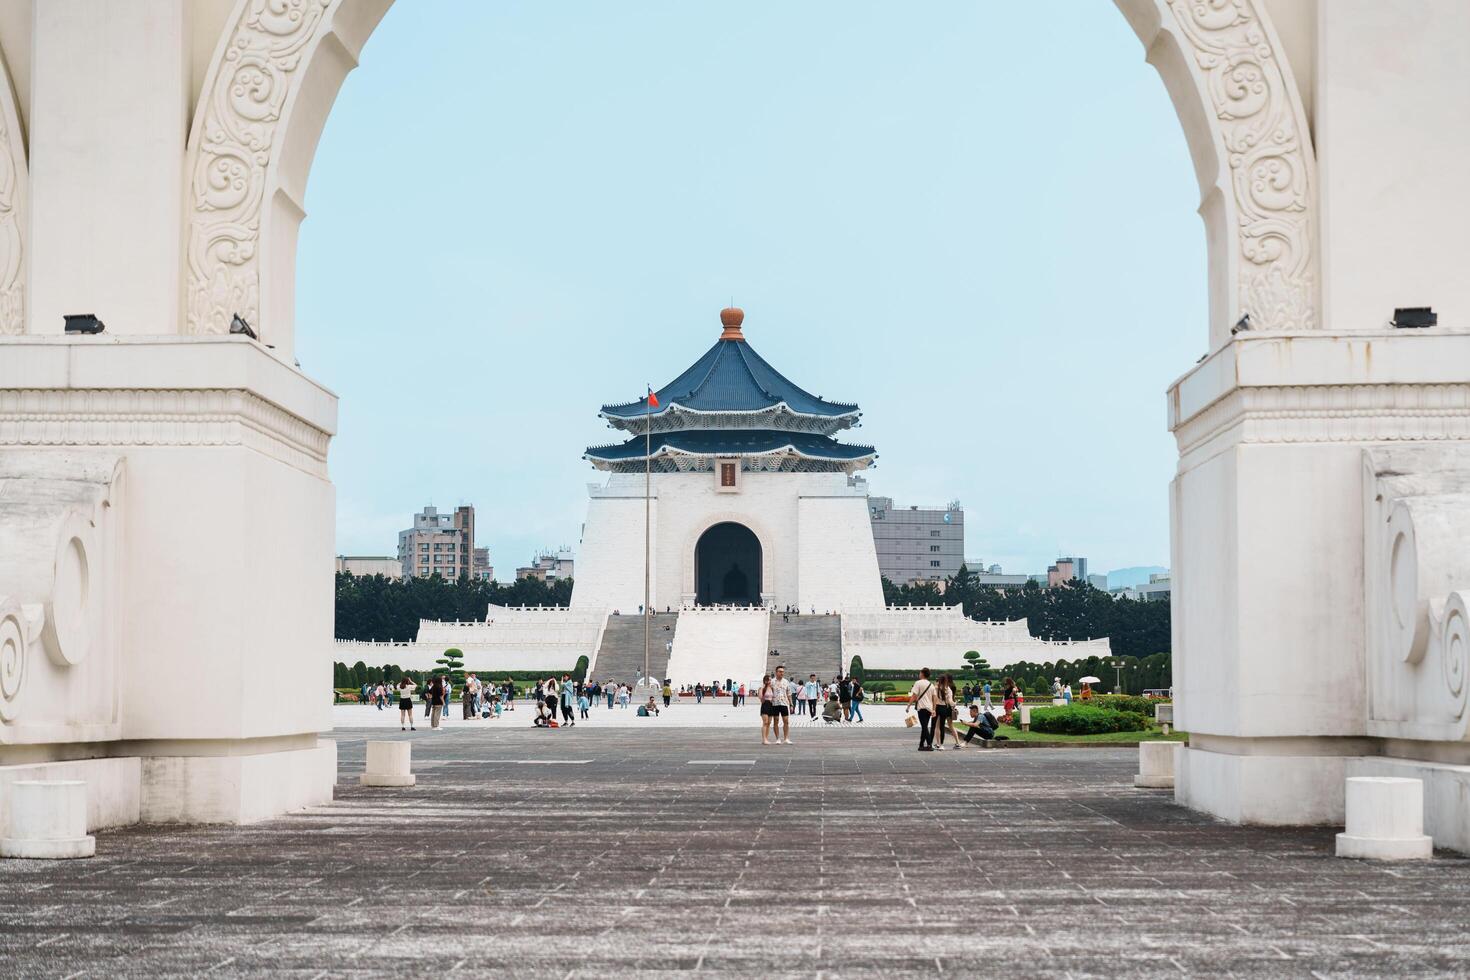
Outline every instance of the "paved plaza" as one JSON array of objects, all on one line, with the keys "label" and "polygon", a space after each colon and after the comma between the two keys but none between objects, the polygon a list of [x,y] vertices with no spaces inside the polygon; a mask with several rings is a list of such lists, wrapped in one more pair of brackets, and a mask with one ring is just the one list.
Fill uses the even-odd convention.
[{"label": "paved plaza", "polygon": [[[0,973],[7,977],[199,975],[368,976],[516,975],[562,977],[677,970],[738,976],[861,976],[950,974],[980,976],[1359,976],[1462,975],[1469,968],[1470,862],[1446,853],[1423,865],[1378,865],[1333,859],[1331,829],[1269,830],[1226,826],[1173,805],[1167,792],[1134,790],[1132,749],[914,752],[910,733],[886,729],[800,730],[794,745],[762,748],[753,731],[687,728],[544,731],[510,727],[425,733],[339,732],[341,783],[334,804],[248,827],[140,827],[98,834],[96,859],[64,863],[0,862]],[[365,736],[412,737],[418,785],[405,789],[359,788]]]}]

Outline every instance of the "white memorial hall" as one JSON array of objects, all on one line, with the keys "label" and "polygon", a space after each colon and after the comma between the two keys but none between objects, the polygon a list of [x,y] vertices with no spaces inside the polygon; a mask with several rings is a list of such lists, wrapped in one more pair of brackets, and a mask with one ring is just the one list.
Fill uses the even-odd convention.
[{"label": "white memorial hall", "polygon": [[[875,449],[834,439],[860,419],[858,405],[828,402],[800,388],[764,360],[744,338],[742,309],[720,311],[721,331],[715,344],[672,382],[634,403],[602,406],[600,416],[627,436],[624,442],[589,448],[585,456],[607,479],[592,486],[570,609],[490,607],[484,620],[470,623],[421,622],[416,644],[337,642],[332,659],[430,670],[449,645],[464,651],[466,669],[566,671],[585,656],[590,664],[588,678],[633,684],[644,675],[679,685],[717,682],[753,685],[780,664],[795,676],[844,674],[855,656],[877,669],[961,668],[967,651],[976,649],[995,665],[1108,655],[1108,641],[1048,642],[1031,638],[1026,622],[984,623],[968,620],[959,607],[885,608],[863,472],[877,459]],[[644,589],[653,614],[645,658]]]}]

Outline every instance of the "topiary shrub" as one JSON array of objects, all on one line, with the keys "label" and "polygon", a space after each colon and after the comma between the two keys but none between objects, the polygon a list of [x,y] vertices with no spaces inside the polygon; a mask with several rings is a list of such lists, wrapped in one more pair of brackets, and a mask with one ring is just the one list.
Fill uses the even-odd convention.
[{"label": "topiary shrub", "polygon": [[443,655],[434,662],[442,666],[456,688],[462,688],[465,682],[463,654],[459,648],[448,648]]},{"label": "topiary shrub", "polygon": [[1051,707],[1034,709],[1031,714],[1031,727],[1033,731],[1055,734],[1085,735],[1148,730],[1149,722],[1147,716],[1137,712],[1118,711],[1087,705],[1074,704],[1068,707]]},{"label": "topiary shrub", "polygon": [[860,656],[854,656],[850,663],[848,672],[850,677],[866,684],[866,678],[864,665]]},{"label": "topiary shrub", "polygon": [[574,681],[583,682],[586,680],[586,676],[590,663],[588,655],[581,655],[578,659],[571,675]]}]

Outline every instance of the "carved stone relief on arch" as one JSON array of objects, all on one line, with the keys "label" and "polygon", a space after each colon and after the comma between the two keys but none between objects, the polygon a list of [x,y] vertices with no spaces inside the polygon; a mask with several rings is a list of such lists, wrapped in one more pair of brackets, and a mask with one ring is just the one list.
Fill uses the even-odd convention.
[{"label": "carved stone relief on arch", "polygon": [[[1254,329],[1316,329],[1318,323],[1315,163],[1301,102],[1260,0],[1116,0],[1148,48],[1164,33],[1174,40],[1188,65],[1191,107],[1180,105],[1181,87],[1168,85],[1187,129],[1196,120],[1209,129],[1207,142],[1220,160],[1219,173],[1210,177],[1223,202],[1223,227],[1212,229],[1212,320],[1233,320],[1249,312]],[[283,113],[315,57],[330,59],[317,41],[338,29],[337,20],[357,12],[359,44],[393,0],[241,0],[218,49],[198,107],[191,136],[187,195],[185,331],[198,334],[225,333],[235,312],[268,331],[272,325],[260,323],[263,269],[277,276],[294,276],[289,264],[263,263],[262,216],[273,192],[271,176],[281,154]],[[337,54],[335,70],[344,76],[354,62]]]},{"label": "carved stone relief on arch", "polygon": [[28,167],[26,146],[17,102],[7,66],[0,54],[0,335],[18,335],[26,332],[25,275],[25,214],[28,201]]},{"label": "carved stone relief on arch", "polygon": [[285,104],[302,72],[304,59],[335,0],[242,0],[216,55],[195,116],[189,146],[187,201],[185,331],[191,334],[226,334],[237,313],[253,324],[260,324],[261,224],[269,168],[280,145],[279,129]]}]

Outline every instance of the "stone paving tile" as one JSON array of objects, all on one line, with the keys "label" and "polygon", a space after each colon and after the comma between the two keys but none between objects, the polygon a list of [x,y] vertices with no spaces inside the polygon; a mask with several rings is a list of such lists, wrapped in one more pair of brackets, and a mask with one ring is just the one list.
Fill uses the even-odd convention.
[{"label": "stone paving tile", "polygon": [[[249,827],[137,827],[98,835],[98,858],[75,863],[0,861],[0,977],[378,977],[488,975],[598,978],[683,972],[732,977],[870,977],[967,975],[1021,977],[1397,977],[1470,975],[1470,861],[1447,853],[1423,865],[1377,865],[1332,858],[1332,829],[1232,828],[1176,807],[1167,793],[1134,790],[1135,750],[915,753],[910,733],[877,728],[803,732],[797,746],[762,748],[752,732],[733,729],[466,729],[436,733],[339,732],[342,782],[332,805]],[[419,786],[400,789],[358,788],[363,736],[413,739]],[[756,760],[748,766],[689,766],[711,759]],[[523,764],[581,759],[588,765]]]}]

